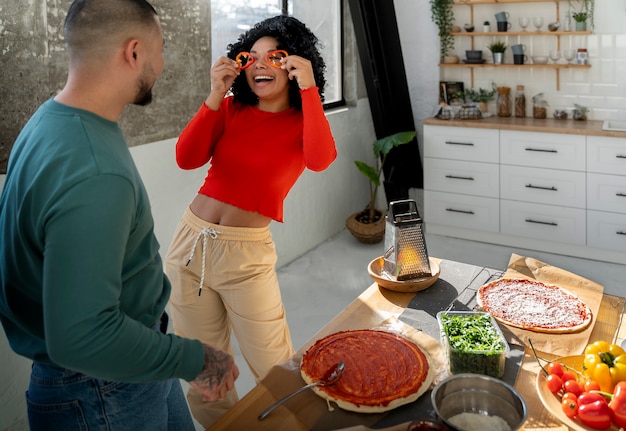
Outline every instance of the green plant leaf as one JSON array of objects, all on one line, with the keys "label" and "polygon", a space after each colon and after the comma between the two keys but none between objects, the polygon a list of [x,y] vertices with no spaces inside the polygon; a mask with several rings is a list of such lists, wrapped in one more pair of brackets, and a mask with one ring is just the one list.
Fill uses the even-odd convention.
[{"label": "green plant leaf", "polygon": [[374,153],[377,157],[382,156],[386,156],[390,152],[392,148],[405,144],[410,143],[414,139],[416,135],[416,131],[408,131],[404,132],[400,132],[380,139],[374,142],[373,147]]},{"label": "green plant leaf", "polygon": [[361,161],[355,161],[355,163],[360,172],[364,175],[373,183],[377,186],[380,186],[380,182],[379,175],[375,168]]}]

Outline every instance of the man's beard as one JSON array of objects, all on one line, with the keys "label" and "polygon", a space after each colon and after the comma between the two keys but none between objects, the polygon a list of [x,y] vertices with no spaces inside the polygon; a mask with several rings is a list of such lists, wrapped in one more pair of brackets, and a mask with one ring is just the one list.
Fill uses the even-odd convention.
[{"label": "man's beard", "polygon": [[147,84],[144,79],[140,79],[138,83],[139,85],[139,90],[133,103],[134,105],[145,106],[151,103],[153,98],[152,91],[152,86]]}]

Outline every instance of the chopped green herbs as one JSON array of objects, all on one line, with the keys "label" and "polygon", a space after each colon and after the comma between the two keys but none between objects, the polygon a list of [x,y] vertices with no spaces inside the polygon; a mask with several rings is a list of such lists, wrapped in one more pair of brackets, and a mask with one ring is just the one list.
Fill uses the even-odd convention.
[{"label": "chopped green herbs", "polygon": [[448,346],[448,356],[451,373],[475,373],[484,374],[496,377],[501,377],[504,371],[504,364],[507,347],[506,341],[490,315],[486,313],[443,312],[438,315],[442,331]]}]

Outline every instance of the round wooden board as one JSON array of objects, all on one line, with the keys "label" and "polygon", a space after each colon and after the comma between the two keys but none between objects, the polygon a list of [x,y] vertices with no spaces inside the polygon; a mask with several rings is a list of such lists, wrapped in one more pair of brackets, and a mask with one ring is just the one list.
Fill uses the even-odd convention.
[{"label": "round wooden board", "polygon": [[429,262],[431,270],[432,276],[403,281],[393,280],[386,274],[383,273],[384,261],[383,257],[380,256],[370,262],[368,266],[368,272],[372,279],[380,286],[386,289],[398,292],[404,292],[404,293],[421,291],[431,286],[436,282],[440,275],[440,266],[434,259],[429,257]]}]

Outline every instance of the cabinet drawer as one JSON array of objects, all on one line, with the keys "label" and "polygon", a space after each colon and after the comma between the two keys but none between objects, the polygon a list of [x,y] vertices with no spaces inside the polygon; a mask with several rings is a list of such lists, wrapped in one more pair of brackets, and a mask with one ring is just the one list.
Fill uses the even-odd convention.
[{"label": "cabinet drawer", "polygon": [[495,164],[428,158],[424,158],[424,189],[472,195],[499,198],[499,166]]},{"label": "cabinet drawer", "polygon": [[501,221],[501,233],[563,243],[585,245],[586,229],[586,211],[582,209],[560,207],[556,206],[501,200],[500,205]]},{"label": "cabinet drawer", "polygon": [[424,157],[430,157],[472,161],[498,163],[499,161],[499,134],[498,130],[488,129],[481,129],[457,127],[448,127],[424,125]]},{"label": "cabinet drawer", "polygon": [[586,195],[585,172],[562,171],[546,169],[501,165],[501,197],[506,199],[579,208],[586,208]]},{"label": "cabinet drawer", "polygon": [[587,156],[588,160],[587,171],[592,172],[609,174],[626,175],[626,138],[603,137],[595,136],[589,136],[587,139]]},{"label": "cabinet drawer", "polygon": [[593,210],[616,212],[626,214],[626,176],[608,175],[589,173],[587,175],[587,208]]},{"label": "cabinet drawer", "polygon": [[500,136],[501,163],[514,165],[561,169],[580,171],[584,171],[586,166],[585,136],[548,133],[523,132],[503,130]]},{"label": "cabinet drawer", "polygon": [[436,192],[424,190],[424,209],[425,215],[424,220],[428,226],[429,222],[439,224],[464,228],[472,230],[495,232],[499,232],[499,208],[498,199],[481,197],[475,197],[450,193]]},{"label": "cabinet drawer", "polygon": [[587,211],[587,245],[591,247],[614,250],[624,252],[626,252],[626,216],[619,214],[594,211]]}]

